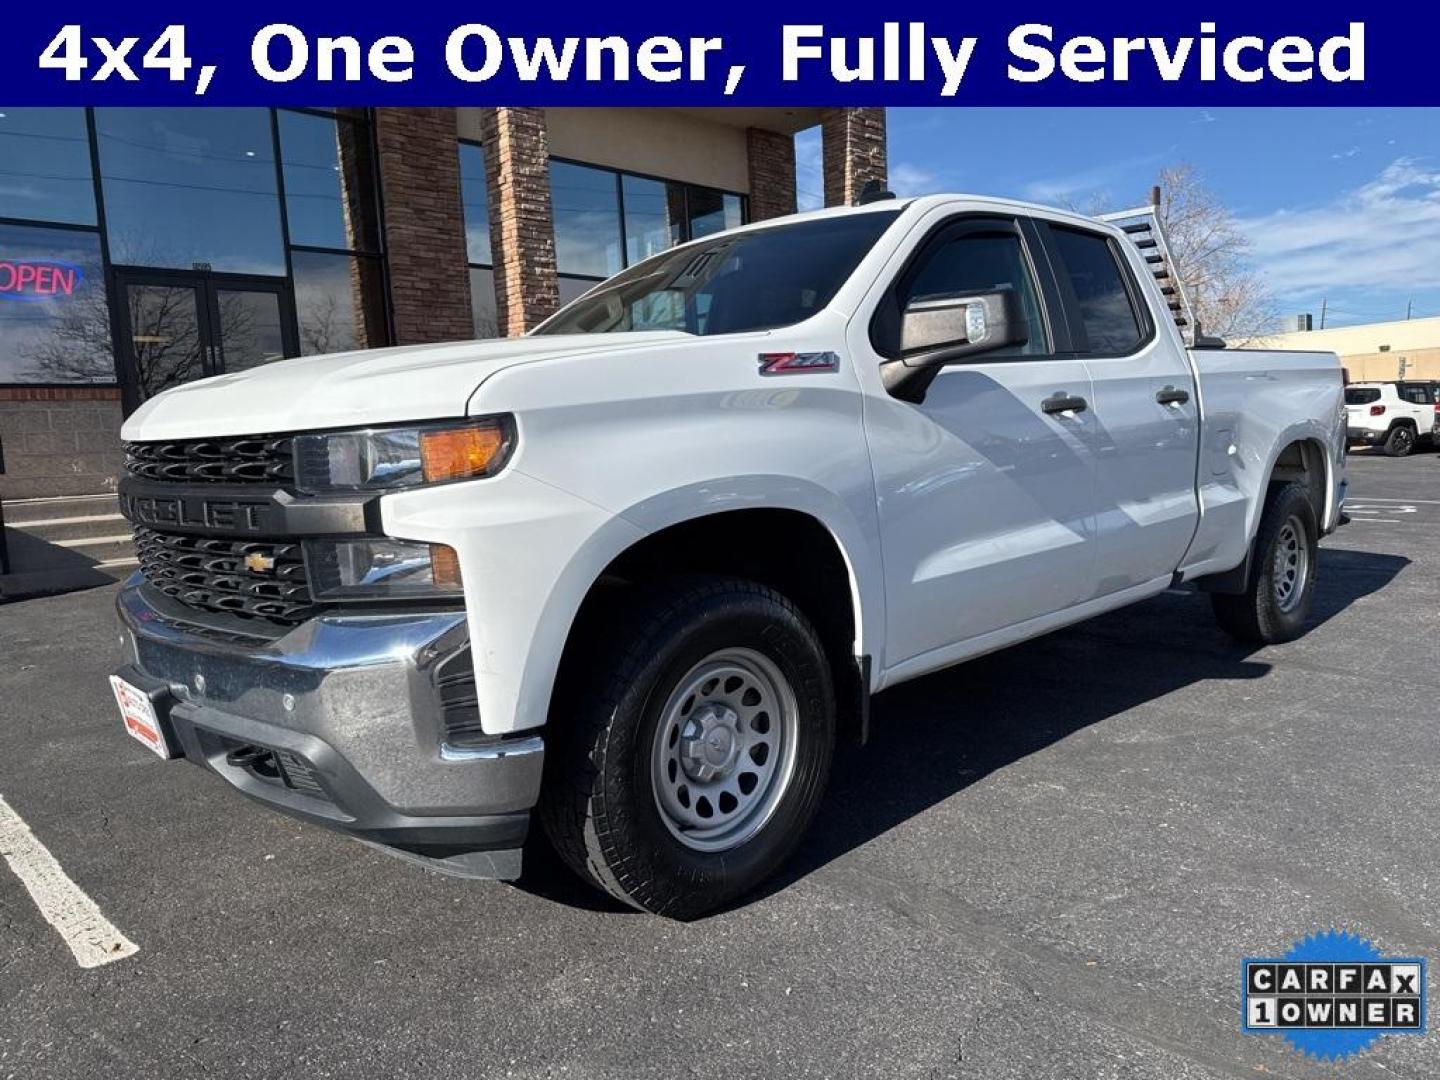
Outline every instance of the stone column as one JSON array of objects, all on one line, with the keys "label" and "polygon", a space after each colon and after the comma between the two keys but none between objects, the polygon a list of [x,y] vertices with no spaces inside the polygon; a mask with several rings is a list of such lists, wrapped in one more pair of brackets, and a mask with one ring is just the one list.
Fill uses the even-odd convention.
[{"label": "stone column", "polygon": [[382,185],[386,244],[390,277],[394,341],[403,344],[468,339],[473,336],[460,183],[455,110],[449,107],[379,108],[375,112],[377,149]]},{"label": "stone column", "polygon": [[759,221],[796,213],[797,208],[795,144],[793,136],[750,127],[746,132],[749,181],[749,221]]},{"label": "stone column", "polygon": [[549,159],[547,126],[543,109],[504,107],[484,109],[481,122],[485,159],[499,332],[506,336],[517,336],[535,327],[559,307],[554,228],[548,165]]},{"label": "stone column", "polygon": [[822,110],[822,148],[825,206],[841,206],[854,204],[868,180],[875,179],[884,187],[887,180],[886,122],[884,108],[838,108]]}]

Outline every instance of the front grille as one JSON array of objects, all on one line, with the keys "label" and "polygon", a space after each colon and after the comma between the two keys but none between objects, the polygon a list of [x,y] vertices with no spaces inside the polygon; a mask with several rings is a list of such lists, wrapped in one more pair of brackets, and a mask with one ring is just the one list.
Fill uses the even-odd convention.
[{"label": "front grille", "polygon": [[202,482],[236,484],[266,484],[272,486],[290,486],[294,483],[293,439],[289,436],[244,436],[224,439],[197,439],[125,444],[126,468],[130,475],[150,481],[185,483]]},{"label": "front grille", "polygon": [[[240,540],[167,533],[136,525],[135,532],[136,551],[144,577],[153,588],[190,607],[263,619],[290,626],[307,618],[314,609],[300,543],[288,541]],[[258,556],[261,566],[255,569],[246,566],[246,556]]]}]

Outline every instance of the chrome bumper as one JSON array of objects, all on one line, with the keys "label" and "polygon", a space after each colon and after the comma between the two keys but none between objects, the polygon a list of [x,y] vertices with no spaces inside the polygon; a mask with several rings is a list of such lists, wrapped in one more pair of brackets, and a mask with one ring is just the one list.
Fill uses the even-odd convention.
[{"label": "chrome bumper", "polygon": [[519,852],[540,787],[544,743],[536,735],[448,744],[438,675],[469,644],[463,611],[318,616],[275,638],[257,637],[224,618],[209,619],[148,592],[137,574],[121,589],[117,602],[129,663],[119,674],[151,693],[185,757],[212,770],[241,791],[282,811],[433,862],[438,868],[472,876],[513,877],[519,874]]}]

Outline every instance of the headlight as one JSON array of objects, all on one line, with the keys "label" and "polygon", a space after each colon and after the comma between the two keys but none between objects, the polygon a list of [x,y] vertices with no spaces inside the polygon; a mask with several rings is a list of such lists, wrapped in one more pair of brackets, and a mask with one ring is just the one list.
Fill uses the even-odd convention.
[{"label": "headlight", "polygon": [[461,596],[462,590],[458,560],[454,550],[444,545],[419,543],[378,537],[348,540],[308,540],[305,545],[311,594],[319,601],[430,599]]},{"label": "headlight", "polygon": [[447,481],[488,477],[499,471],[511,455],[515,441],[513,419],[508,416],[495,416],[454,423],[297,436],[295,442],[297,487],[310,494],[324,494],[370,490],[385,491]]}]

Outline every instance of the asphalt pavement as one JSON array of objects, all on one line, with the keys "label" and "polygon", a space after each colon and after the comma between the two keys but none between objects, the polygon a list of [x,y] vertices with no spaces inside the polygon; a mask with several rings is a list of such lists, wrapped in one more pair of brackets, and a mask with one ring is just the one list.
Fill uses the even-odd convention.
[{"label": "asphalt pavement", "polygon": [[1323,543],[1314,630],[1297,643],[1254,651],[1233,644],[1214,624],[1206,597],[1179,591],[880,695],[869,747],[844,749],[818,823],[787,872],[761,894],[715,917],[684,925],[618,909],[539,857],[520,886],[467,882],[420,870],[318,827],[299,825],[238,797],[221,780],[183,762],[162,763],[120,730],[106,678],[118,654],[112,587],[0,607],[0,795],[138,952],[103,966],[82,969],[15,875],[0,864],[0,1080],[214,1077],[504,1077],[653,1078],[843,1077],[1031,1079],[1440,1077],[1440,1034],[1393,1036],[1343,1066],[1314,1064],[1274,1037],[1239,1033],[1239,959],[1281,953],[1300,936],[1335,925],[1365,935],[1388,953],[1440,958],[1440,453],[1350,457],[1352,524]]}]

